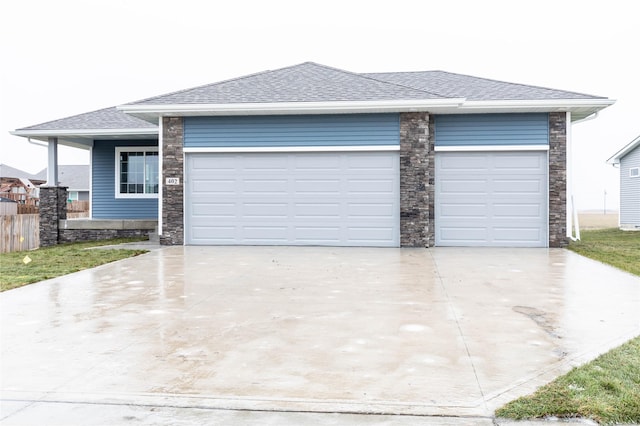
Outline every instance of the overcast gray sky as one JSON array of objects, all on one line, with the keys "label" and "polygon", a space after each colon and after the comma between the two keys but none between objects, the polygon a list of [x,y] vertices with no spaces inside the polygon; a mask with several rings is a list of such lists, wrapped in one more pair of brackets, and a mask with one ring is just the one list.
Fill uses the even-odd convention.
[{"label": "overcast gray sky", "polygon": [[[590,0],[483,1],[343,0],[304,1],[108,0],[22,0],[0,2],[1,109],[0,114],[0,162],[34,173],[46,167],[46,149],[30,145],[25,139],[10,136],[10,130],[172,91],[251,73],[311,61],[355,72],[441,70],[609,97],[618,102],[600,113],[599,118],[573,126],[576,202],[579,209],[603,209],[606,197],[607,208],[618,208],[618,171],[604,161],[640,134],[640,89],[637,66],[639,40],[636,2],[627,0],[594,1]],[[69,148],[60,150],[60,164],[88,164],[87,152]]]}]

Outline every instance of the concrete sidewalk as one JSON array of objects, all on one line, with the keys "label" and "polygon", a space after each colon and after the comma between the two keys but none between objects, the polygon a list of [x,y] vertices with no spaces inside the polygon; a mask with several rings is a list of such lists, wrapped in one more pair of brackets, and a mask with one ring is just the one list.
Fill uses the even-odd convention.
[{"label": "concrete sidewalk", "polygon": [[286,247],[168,247],[144,255],[0,294],[2,344],[1,423],[9,424],[99,424],[381,424],[495,424],[494,409],[640,333],[640,279],[561,249],[385,249]]}]

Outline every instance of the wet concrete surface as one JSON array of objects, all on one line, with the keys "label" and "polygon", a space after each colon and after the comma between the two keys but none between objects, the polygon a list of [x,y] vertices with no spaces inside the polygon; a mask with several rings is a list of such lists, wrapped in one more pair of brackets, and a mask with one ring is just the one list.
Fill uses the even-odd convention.
[{"label": "wet concrete surface", "polygon": [[493,410],[640,333],[640,279],[561,249],[475,249],[467,248],[395,249],[284,247],[167,247],[137,257],[1,293],[1,390],[0,423],[10,424],[92,424],[494,424]]}]

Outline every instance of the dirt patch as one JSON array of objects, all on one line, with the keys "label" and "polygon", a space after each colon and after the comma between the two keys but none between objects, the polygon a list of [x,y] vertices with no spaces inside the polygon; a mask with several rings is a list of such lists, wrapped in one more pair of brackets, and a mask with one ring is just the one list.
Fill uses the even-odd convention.
[{"label": "dirt patch", "polygon": [[595,229],[618,228],[618,212],[603,214],[605,213],[598,213],[592,212],[586,213],[580,213],[578,214],[580,229]]}]

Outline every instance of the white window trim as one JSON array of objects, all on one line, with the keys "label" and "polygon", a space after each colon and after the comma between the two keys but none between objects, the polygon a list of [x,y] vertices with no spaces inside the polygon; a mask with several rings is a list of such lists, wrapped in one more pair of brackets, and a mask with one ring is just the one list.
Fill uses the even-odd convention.
[{"label": "white window trim", "polygon": [[433,151],[440,152],[463,152],[486,151],[494,152],[495,151],[549,151],[549,145],[458,145],[456,146],[435,146]]},{"label": "white window trim", "polygon": [[[120,194],[120,152],[158,152],[158,147],[150,146],[137,146],[135,147],[124,146],[120,147],[115,147],[115,198],[120,199],[157,199],[160,194]],[[159,168],[160,166],[160,158],[159,160]],[[160,186],[160,181],[158,183]]]},{"label": "white window trim", "polygon": [[[629,177],[632,178],[639,178],[640,176],[640,167],[631,167],[629,170]],[[635,174],[634,172],[635,170]]]},{"label": "white window trim", "polygon": [[259,147],[183,147],[183,153],[245,153],[268,152],[349,152],[372,151],[400,151],[400,145],[367,145],[365,146],[295,146],[273,147],[267,147],[263,146]]}]

